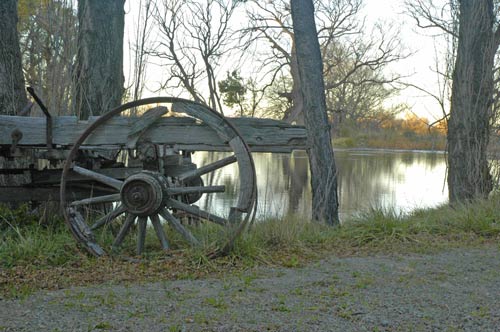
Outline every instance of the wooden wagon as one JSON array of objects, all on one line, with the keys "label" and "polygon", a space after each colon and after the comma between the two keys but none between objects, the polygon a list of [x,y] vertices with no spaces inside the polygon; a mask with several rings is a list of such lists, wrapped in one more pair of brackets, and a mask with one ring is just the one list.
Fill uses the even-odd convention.
[{"label": "wooden wagon", "polygon": [[[225,241],[218,248],[229,248],[254,216],[257,198],[255,169],[251,152],[273,152],[288,153],[295,149],[306,149],[306,128],[271,119],[239,118],[227,118],[200,104],[180,98],[156,97],[127,103],[100,116],[82,122],[71,116],[53,117],[37,99],[46,117],[0,116],[0,157],[13,160],[29,157],[36,161],[28,167],[4,168],[0,172],[4,179],[21,174],[28,180],[21,184],[5,184],[0,186],[0,202],[37,202],[51,200],[60,201],[65,220],[73,235],[90,253],[99,256],[120,247],[129,234],[135,233],[137,253],[143,253],[149,221],[163,249],[169,249],[169,239],[165,232],[165,223],[191,245],[198,245],[201,241],[191,227],[182,222],[179,213],[195,217],[203,223],[213,223]],[[226,189],[224,185],[204,184],[202,176],[234,163],[238,166],[238,182],[237,203],[221,215],[201,209],[195,204],[202,196],[222,192]],[[206,165],[195,165],[190,158],[195,151],[230,151],[231,155]],[[95,213],[88,213],[97,206],[106,206],[110,209],[97,218]],[[111,233],[111,246],[105,245],[99,232]]]}]

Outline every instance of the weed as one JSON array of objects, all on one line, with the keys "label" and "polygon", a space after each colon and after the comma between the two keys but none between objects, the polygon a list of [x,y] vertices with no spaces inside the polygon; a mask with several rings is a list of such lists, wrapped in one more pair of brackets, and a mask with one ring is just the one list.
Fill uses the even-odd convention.
[{"label": "weed", "polygon": [[298,267],[299,265],[299,258],[295,255],[293,255],[287,259],[284,260],[283,265],[283,266],[291,268]]},{"label": "weed", "polygon": [[485,318],[490,316],[490,310],[488,307],[482,306],[478,306],[471,314],[472,317],[481,318]]},{"label": "weed", "polygon": [[112,291],[110,291],[106,294],[98,294],[91,296],[91,298],[97,301],[100,305],[108,307],[115,307],[118,302],[117,299],[116,294]]},{"label": "weed", "polygon": [[181,326],[177,324],[169,326],[168,331],[171,332],[182,332],[183,330],[182,326]]},{"label": "weed", "polygon": [[296,288],[290,291],[291,294],[293,295],[300,296],[304,295],[304,291],[303,288],[299,287],[301,288]]},{"label": "weed", "polygon": [[286,304],[286,300],[287,300],[286,296],[282,295],[278,295],[278,302],[276,306],[275,304],[272,308],[273,311],[282,312],[290,312],[291,310]]},{"label": "weed", "polygon": [[251,286],[252,282],[257,279],[257,275],[254,273],[250,274],[245,274],[240,277],[240,278],[243,282],[244,286],[247,287]]},{"label": "weed", "polygon": [[113,329],[113,327],[110,323],[106,322],[101,322],[97,324],[92,328],[96,329],[103,330],[109,330]]},{"label": "weed", "polygon": [[204,303],[218,309],[227,309],[228,307],[226,303],[222,297],[216,297],[218,298],[211,297],[204,299]]},{"label": "weed", "polygon": [[283,304],[279,304],[277,305],[276,305],[271,308],[273,311],[280,312],[289,312],[292,310],[285,305]]},{"label": "weed", "polygon": [[358,289],[365,289],[367,288],[375,282],[374,278],[369,276],[364,276],[366,277],[361,277],[357,279],[355,284],[354,287]]},{"label": "weed", "polygon": [[344,319],[348,320],[352,320],[354,315],[353,314],[352,310],[344,303],[343,303],[341,304],[340,304],[337,312],[338,316]]},{"label": "weed", "polygon": [[16,285],[7,289],[7,294],[5,295],[9,298],[14,298],[22,300],[26,299],[36,291],[37,290],[33,287],[27,284],[19,284],[21,285]]},{"label": "weed", "polygon": [[329,288],[329,292],[328,294],[334,298],[344,297],[350,295],[349,292],[343,289],[339,289],[338,287],[334,286],[330,286]]},{"label": "weed", "polygon": [[200,324],[208,324],[209,322],[209,320],[207,316],[204,312],[198,312],[194,314],[193,319],[195,323]]},{"label": "weed", "polygon": [[[475,245],[483,243],[496,243],[500,236],[500,210],[498,206],[499,196],[494,196],[489,199],[451,207],[445,206],[429,210],[418,210],[409,215],[402,215],[389,211],[373,210],[345,222],[338,228],[294,217],[257,222],[237,240],[232,251],[225,257],[210,259],[206,253],[222,240],[214,231],[214,225],[203,224],[195,231],[205,245],[194,249],[170,251],[168,261],[160,247],[148,247],[151,252],[139,263],[132,264],[111,259],[95,259],[81,253],[65,226],[54,223],[47,225],[31,224],[17,227],[12,221],[4,224],[0,237],[0,295],[22,298],[41,288],[53,288],[109,281],[163,280],[168,279],[195,279],[210,273],[226,274],[229,270],[237,273],[258,265],[277,265],[293,267],[333,254],[339,255],[356,253],[391,252],[423,252],[458,246]],[[239,274],[244,287],[251,287],[257,277],[253,274]],[[167,229],[169,239],[173,248],[179,247],[183,240],[172,231]],[[365,288],[374,281],[354,273],[357,279],[355,287]],[[113,294],[99,300],[104,305],[114,305]],[[164,297],[171,298],[177,295],[167,290]],[[1,221],[8,217],[3,213]],[[281,270],[277,276],[286,274]],[[224,302],[216,301],[210,305]],[[209,241],[209,236],[216,237]]]}]

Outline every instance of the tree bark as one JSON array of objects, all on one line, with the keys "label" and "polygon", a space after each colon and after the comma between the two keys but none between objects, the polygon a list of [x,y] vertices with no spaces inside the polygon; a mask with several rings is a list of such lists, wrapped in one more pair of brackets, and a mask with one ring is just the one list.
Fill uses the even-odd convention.
[{"label": "tree bark", "polygon": [[76,113],[82,119],[86,119],[92,115],[99,115],[121,104],[122,97],[124,92],[123,57],[124,11],[125,0],[79,0],[78,5],[78,19],[79,23],[77,65],[75,78],[76,94]]},{"label": "tree bark", "polygon": [[312,200],[312,218],[334,225],[339,223],[338,212],[337,175],[330,133],[330,127],[327,120],[326,103],[323,75],[323,66],[314,15],[314,6],[312,0],[291,0],[291,8],[300,80],[300,85],[304,103],[304,116],[305,124],[308,134],[308,152],[311,174]]},{"label": "tree bark", "polygon": [[19,113],[27,105],[27,100],[25,90],[25,84],[23,76],[21,58],[17,28],[17,23],[18,19],[17,12],[17,0],[2,0],[0,3],[0,93],[0,114],[15,115]]},{"label": "tree bark", "polygon": [[453,76],[450,119],[448,126],[448,180],[449,198],[451,203],[486,197],[492,189],[492,182],[487,159],[487,150],[494,84],[493,79],[494,57],[498,45],[495,39],[494,24],[493,0],[460,0],[459,29],[457,54]]},{"label": "tree bark", "polygon": [[[18,115],[27,104],[27,99],[25,89],[25,83],[23,75],[21,57],[17,27],[18,18],[17,7],[17,0],[2,0],[0,3],[0,114],[11,115]],[[31,162],[32,158],[17,158],[13,161],[0,157],[0,169],[28,167]],[[0,185],[16,185],[26,183],[28,179],[22,175],[0,175]]]},{"label": "tree bark", "polygon": [[292,49],[290,55],[290,71],[293,83],[292,87],[291,96],[292,105],[286,112],[283,120],[289,123],[293,123],[303,125],[304,123],[304,99],[303,97],[299,71],[295,41],[293,41]]}]

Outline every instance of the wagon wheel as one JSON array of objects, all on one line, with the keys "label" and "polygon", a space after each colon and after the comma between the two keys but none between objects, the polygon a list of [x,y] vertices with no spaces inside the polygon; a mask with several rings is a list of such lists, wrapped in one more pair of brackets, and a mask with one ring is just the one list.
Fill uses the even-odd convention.
[{"label": "wagon wheel", "polygon": [[[224,243],[217,243],[218,250],[227,251],[255,215],[256,199],[256,181],[255,168],[249,148],[236,128],[221,115],[203,105],[185,99],[166,97],[158,97],[139,100],[122,105],[108,112],[89,125],[77,140],[69,153],[62,172],[60,198],[63,203],[64,218],[75,239],[94,255],[99,256],[106,254],[105,246],[97,242],[94,232],[109,225],[116,224],[120,230],[113,237],[112,249],[118,249],[132,228],[136,228],[137,254],[143,253],[148,220],[150,221],[163,249],[169,249],[169,241],[161,221],[162,219],[189,244],[193,246],[200,245],[202,241],[176,217],[173,211],[179,211],[217,225],[218,232],[223,234]],[[112,118],[127,110],[141,106],[161,103],[170,103],[176,113],[183,113],[203,123],[214,130],[221,139],[226,142],[232,151],[232,155],[199,168],[185,171],[176,175],[167,174],[159,167],[154,167],[129,176],[123,180],[103,175],[93,170],[74,165],[78,151],[84,142],[97,130]],[[200,176],[217,170],[236,162],[239,170],[239,192],[236,206],[230,208],[226,216],[222,216],[203,210],[192,204],[187,197],[224,191],[224,186],[203,186]],[[109,194],[71,202],[67,189],[70,170],[114,191]],[[158,119],[166,112],[167,108],[159,108],[146,113],[133,125],[131,135],[133,144]],[[114,203],[114,209],[94,222],[80,212],[78,206],[103,203]],[[123,216],[124,220],[121,224],[117,221]]]}]

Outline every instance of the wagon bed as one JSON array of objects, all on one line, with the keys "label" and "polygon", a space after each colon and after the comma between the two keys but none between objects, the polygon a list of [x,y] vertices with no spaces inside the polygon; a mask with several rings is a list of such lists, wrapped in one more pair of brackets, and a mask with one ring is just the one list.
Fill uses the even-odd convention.
[{"label": "wagon bed", "polygon": [[[114,235],[113,248],[120,247],[128,234],[137,225],[137,253],[143,253],[147,226],[150,221],[163,249],[171,248],[164,229],[165,222],[191,245],[199,245],[201,241],[181,220],[182,215],[219,225],[227,240],[222,248],[229,248],[255,214],[257,196],[255,166],[250,152],[288,153],[298,149],[306,149],[306,131],[304,127],[269,119],[243,118],[226,118],[203,105],[179,98],[157,97],[128,103],[97,117],[82,122],[71,116],[53,117],[44,109],[45,117],[0,116],[0,156],[8,160],[30,158],[36,162],[28,167],[4,167],[0,172],[4,178],[23,174],[28,180],[21,184],[0,185],[0,202],[59,200],[67,223],[74,237],[92,254],[103,255],[106,251],[97,241],[95,231],[115,223],[119,229]],[[223,216],[204,210],[194,204],[203,196],[226,191],[226,185],[205,184],[201,177],[234,163],[238,166],[237,202]],[[229,156],[202,166],[191,162],[191,154],[197,151],[229,151]],[[103,216],[95,218],[88,211],[103,204],[111,208]],[[140,116],[122,116],[147,105]]]}]

